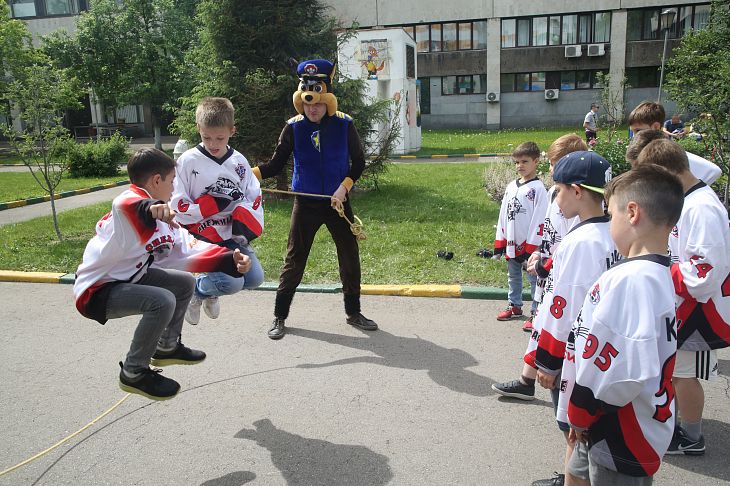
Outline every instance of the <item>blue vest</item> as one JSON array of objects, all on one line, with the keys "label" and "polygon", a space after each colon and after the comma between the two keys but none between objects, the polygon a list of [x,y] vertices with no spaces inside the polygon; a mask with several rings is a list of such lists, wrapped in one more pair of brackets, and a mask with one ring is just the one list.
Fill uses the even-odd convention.
[{"label": "blue vest", "polygon": [[292,127],[294,135],[294,146],[293,153],[294,165],[292,181],[292,191],[328,195],[332,195],[337,189],[349,172],[348,129],[352,119],[349,115],[337,111],[334,116],[325,116],[319,124],[312,123],[304,115],[297,115],[286,122]]}]

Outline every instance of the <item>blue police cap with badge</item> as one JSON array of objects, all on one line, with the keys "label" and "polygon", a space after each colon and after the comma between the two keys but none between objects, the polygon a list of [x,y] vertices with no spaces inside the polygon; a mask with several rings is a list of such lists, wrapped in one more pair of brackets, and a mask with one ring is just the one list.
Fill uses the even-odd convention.
[{"label": "blue police cap with badge", "polygon": [[327,112],[330,116],[334,115],[337,110],[337,100],[332,91],[332,82],[335,72],[335,65],[327,60],[321,59],[305,60],[298,64],[297,71],[300,80],[297,91],[293,94],[293,103],[295,108],[299,114],[303,114],[303,104],[311,104],[324,103],[327,107]]}]

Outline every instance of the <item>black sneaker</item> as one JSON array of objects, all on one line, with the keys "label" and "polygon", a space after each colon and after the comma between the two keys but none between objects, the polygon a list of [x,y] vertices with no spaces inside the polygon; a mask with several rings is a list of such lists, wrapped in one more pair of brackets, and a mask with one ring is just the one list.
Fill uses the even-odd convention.
[{"label": "black sneaker", "polygon": [[678,455],[682,454],[695,456],[704,455],[705,451],[705,441],[702,435],[696,441],[689,438],[681,427],[676,427],[675,431],[666,454],[671,455]]},{"label": "black sneaker", "polygon": [[[162,369],[148,368],[141,371],[140,375],[134,378],[127,377],[122,370],[119,376],[119,388],[126,392],[142,395],[153,400],[167,400],[172,398],[179,392],[180,386],[176,381],[161,375]],[[119,362],[120,367],[123,368],[123,363]]]},{"label": "black sneaker", "polygon": [[183,365],[190,365],[197,364],[205,360],[206,356],[205,352],[189,348],[183,345],[179,339],[175,349],[171,351],[163,351],[157,350],[151,359],[151,363],[156,366],[166,366],[178,364]]},{"label": "black sneaker", "polygon": [[360,313],[354,314],[356,315],[347,316],[346,320],[348,324],[358,328],[362,330],[371,331],[377,330],[378,328],[377,324],[372,320],[368,319]]},{"label": "black sneaker", "polygon": [[272,323],[272,327],[268,332],[268,336],[270,339],[277,340],[283,338],[285,334],[285,319],[277,317],[275,317]]},{"label": "black sneaker", "polygon": [[533,482],[532,486],[564,486],[565,475],[554,472],[554,477],[549,479],[538,480]]},{"label": "black sneaker", "polygon": [[529,401],[534,400],[535,396],[535,386],[526,385],[517,380],[513,380],[513,381],[495,384],[492,384],[491,389],[504,396]]}]

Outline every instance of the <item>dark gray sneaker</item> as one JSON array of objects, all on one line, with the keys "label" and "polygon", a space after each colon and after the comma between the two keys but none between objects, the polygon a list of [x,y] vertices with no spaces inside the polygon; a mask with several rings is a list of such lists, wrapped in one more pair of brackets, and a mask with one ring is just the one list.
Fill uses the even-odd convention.
[{"label": "dark gray sneaker", "polygon": [[346,319],[347,323],[362,330],[369,331],[373,331],[378,329],[377,324],[372,320],[368,319],[360,313],[353,315],[348,315]]},{"label": "dark gray sneaker", "polygon": [[206,353],[202,351],[189,348],[184,345],[178,340],[176,348],[171,351],[164,351],[157,350],[151,360],[151,364],[155,366],[166,366],[178,364],[181,365],[188,365],[197,364],[205,360],[206,356]]},{"label": "dark gray sneaker", "polygon": [[554,477],[549,479],[538,480],[533,482],[532,486],[564,486],[565,475],[554,472]]},{"label": "dark gray sneaker", "polygon": [[678,455],[682,454],[695,456],[704,455],[706,449],[705,444],[704,436],[701,435],[698,440],[693,440],[689,438],[681,427],[676,427],[675,431],[666,454],[671,455]]},{"label": "dark gray sneaker", "polygon": [[530,401],[535,399],[535,386],[526,385],[517,380],[513,380],[513,381],[495,384],[492,384],[491,389],[504,396],[523,400]]},{"label": "dark gray sneaker", "polygon": [[[180,386],[176,381],[161,375],[162,369],[148,368],[142,371],[140,375],[134,378],[130,378],[125,375],[122,369],[119,376],[119,388],[126,392],[141,395],[153,400],[167,400],[172,398],[179,392]],[[119,361],[120,369],[123,368],[123,363]]]},{"label": "dark gray sneaker", "polygon": [[272,327],[268,332],[268,336],[270,339],[277,340],[283,338],[285,334],[285,319],[277,317],[275,317],[272,323]]}]

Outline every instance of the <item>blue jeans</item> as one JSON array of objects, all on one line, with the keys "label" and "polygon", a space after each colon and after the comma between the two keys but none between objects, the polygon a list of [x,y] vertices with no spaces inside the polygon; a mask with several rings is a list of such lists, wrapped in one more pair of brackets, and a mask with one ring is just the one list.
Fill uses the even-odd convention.
[{"label": "blue jeans", "polygon": [[249,271],[241,277],[234,277],[221,272],[211,272],[198,275],[196,282],[195,291],[198,296],[202,298],[234,294],[244,289],[251,289],[259,287],[264,281],[264,274],[263,269],[252,247],[248,245],[235,247],[251,259],[251,267]]},{"label": "blue jeans", "polygon": [[[522,307],[523,303],[522,295],[523,287],[523,282],[522,275],[523,269],[522,264],[514,259],[507,260],[508,268],[508,288],[509,286],[508,297],[509,303],[514,306]],[[534,313],[537,309],[537,303],[534,298],[535,294],[537,277],[528,273],[527,274],[527,278],[531,286],[532,306],[531,311]]]}]

